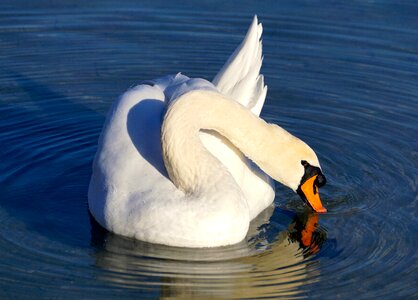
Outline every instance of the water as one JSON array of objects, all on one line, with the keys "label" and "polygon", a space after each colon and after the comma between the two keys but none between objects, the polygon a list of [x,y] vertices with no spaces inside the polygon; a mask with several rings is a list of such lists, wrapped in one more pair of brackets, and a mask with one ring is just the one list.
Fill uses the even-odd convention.
[{"label": "water", "polygon": [[[158,0],[136,5],[119,1],[4,2],[0,4],[0,223],[0,298],[167,298],[171,297],[274,298],[351,299],[381,299],[418,298],[418,210],[417,206],[418,68],[418,5],[413,3],[400,4],[388,1],[339,3],[293,2],[233,3],[205,1],[170,4]],[[298,197],[282,186],[277,186],[275,205],[266,211],[254,222],[246,240],[237,245],[218,249],[192,250],[153,245],[116,236],[105,232],[89,218],[87,206],[87,189],[98,136],[109,106],[120,93],[143,80],[181,71],[186,75],[211,79],[241,40],[255,12],[264,24],[264,73],[269,90],[262,117],[281,125],[313,146],[320,158],[329,183],[320,191],[329,213],[318,217],[306,214]]]}]

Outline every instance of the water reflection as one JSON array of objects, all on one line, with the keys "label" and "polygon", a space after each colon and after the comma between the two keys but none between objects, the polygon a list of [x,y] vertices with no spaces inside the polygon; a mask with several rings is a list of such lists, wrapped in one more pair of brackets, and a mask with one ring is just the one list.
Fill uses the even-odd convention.
[{"label": "water reflection", "polygon": [[[175,1],[132,2],[126,1],[70,1],[66,4],[52,5],[52,1],[2,1],[0,5],[0,179],[0,299],[42,298],[65,299],[94,298],[137,299],[187,295],[206,295],[230,298],[245,294],[247,298],[304,297],[311,299],[350,299],[360,292],[362,299],[410,299],[418,296],[418,244],[417,153],[418,120],[417,100],[418,40],[417,11],[417,1],[400,4],[395,1],[349,1],[323,5],[313,1],[271,3],[222,1],[222,14],[218,5],[209,6],[207,1],[184,1],[182,8]],[[321,164],[330,183],[322,193],[331,212],[319,219],[320,225],[309,236],[309,219],[276,208],[268,223],[255,224],[245,243],[232,247],[201,251],[163,247],[120,238],[94,229],[92,241],[88,221],[86,191],[91,173],[91,163],[106,112],[121,92],[145,79],[181,71],[188,76],[211,79],[240,41],[248,22],[256,12],[264,24],[264,54],[263,71],[269,90],[262,118],[278,123],[297,136],[309,142],[321,157]],[[295,211],[302,209],[302,203],[293,192],[279,189],[275,203],[280,208]],[[329,231],[325,240],[322,225]]]},{"label": "water reflection", "polygon": [[326,231],[318,225],[319,215],[310,213],[297,214],[285,230],[278,231],[273,240],[263,234],[274,209],[270,207],[253,221],[246,240],[239,244],[226,247],[201,249],[178,248],[152,244],[125,238],[109,233],[102,229],[92,219],[92,243],[96,247],[95,260],[96,266],[104,271],[100,279],[119,287],[139,288],[161,286],[160,297],[164,298],[203,297],[249,298],[278,296],[293,297],[299,294],[302,286],[319,280],[319,261],[315,260],[313,255],[317,254],[326,238]]}]

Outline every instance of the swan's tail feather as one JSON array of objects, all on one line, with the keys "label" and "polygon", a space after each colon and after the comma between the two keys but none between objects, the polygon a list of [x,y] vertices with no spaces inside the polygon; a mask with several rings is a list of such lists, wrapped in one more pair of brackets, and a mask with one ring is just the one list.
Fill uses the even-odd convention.
[{"label": "swan's tail feather", "polygon": [[213,84],[217,87],[220,92],[231,97],[245,106],[252,110],[254,114],[259,115],[265,100],[267,88],[264,84],[263,75],[260,74],[263,59],[262,52],[262,44],[261,37],[263,29],[262,24],[258,22],[257,16],[254,16],[253,21],[243,41],[237,48],[213,80]]}]

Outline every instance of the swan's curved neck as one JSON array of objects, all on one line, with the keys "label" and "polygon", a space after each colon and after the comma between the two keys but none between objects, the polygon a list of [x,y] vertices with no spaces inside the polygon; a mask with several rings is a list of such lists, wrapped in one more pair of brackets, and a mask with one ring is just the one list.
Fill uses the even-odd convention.
[{"label": "swan's curved neck", "polygon": [[162,146],[164,161],[170,178],[178,188],[186,192],[193,192],[196,188],[231,177],[226,169],[204,146],[199,137],[199,131],[204,129],[217,131],[226,138],[264,171],[275,179],[285,184],[285,174],[281,174],[280,169],[274,166],[283,164],[287,157],[286,155],[277,155],[278,150],[284,149],[293,137],[285,130],[267,123],[236,102],[216,92],[199,90],[186,93],[173,102],[167,111],[162,127]]}]

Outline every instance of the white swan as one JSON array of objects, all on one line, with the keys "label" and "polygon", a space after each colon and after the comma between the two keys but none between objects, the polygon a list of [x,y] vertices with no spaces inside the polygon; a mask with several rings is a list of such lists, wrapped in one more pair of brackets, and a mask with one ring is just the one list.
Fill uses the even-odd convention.
[{"label": "white swan", "polygon": [[317,157],[312,149],[303,142],[276,125],[269,124],[258,117],[264,102],[266,91],[260,70],[262,59],[261,38],[262,28],[255,17],[245,39],[211,83],[203,79],[192,79],[180,74],[165,77],[131,88],[116,101],[108,116],[103,129],[94,163],[88,196],[90,212],[101,225],[114,233],[154,243],[188,247],[209,247],[226,245],[239,242],[245,237],[251,220],[272,203],[275,194],[271,181],[267,175],[293,189],[318,212],[326,211],[319,199],[317,188],[325,183]]}]

